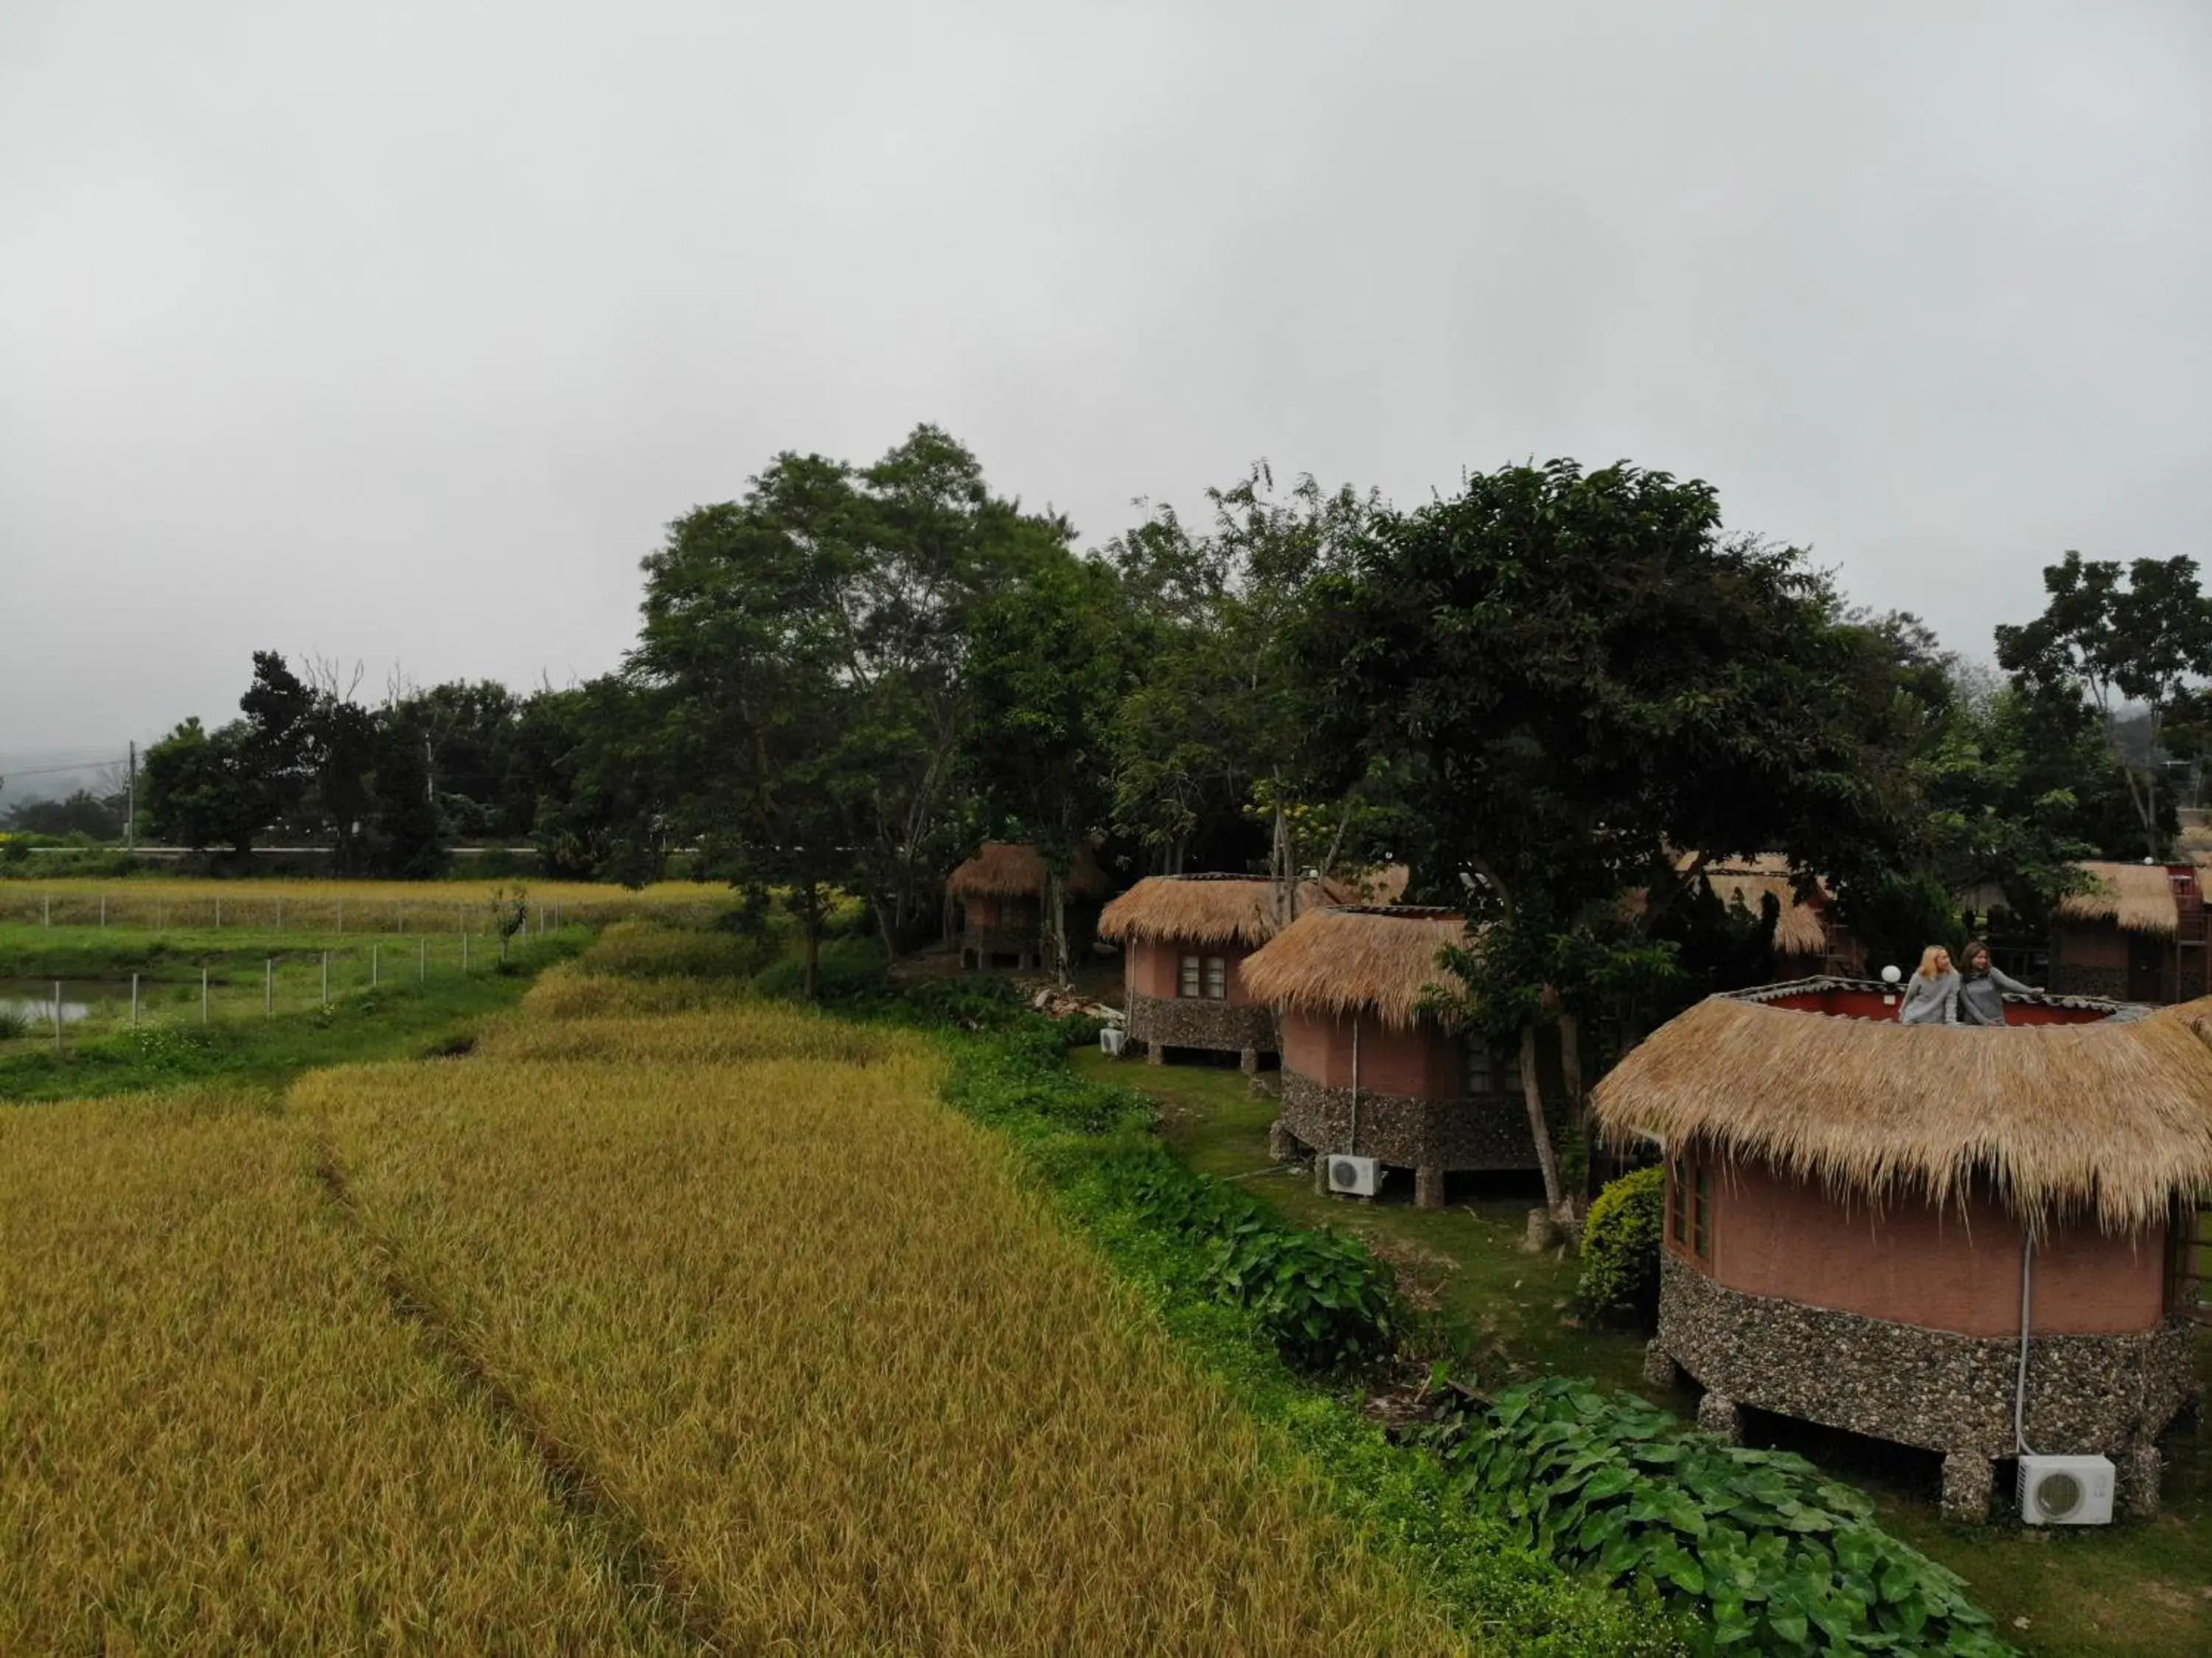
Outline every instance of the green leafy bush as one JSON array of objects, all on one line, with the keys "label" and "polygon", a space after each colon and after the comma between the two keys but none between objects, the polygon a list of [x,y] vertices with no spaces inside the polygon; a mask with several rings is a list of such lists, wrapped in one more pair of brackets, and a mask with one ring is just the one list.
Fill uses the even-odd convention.
[{"label": "green leafy bush", "polygon": [[21,1010],[9,1007],[0,1007],[0,1041],[22,1039],[31,1033],[32,1022],[30,1017]]},{"label": "green leafy bush", "polygon": [[1602,1315],[1632,1312],[1649,1327],[1656,1319],[1665,1182],[1665,1169],[1656,1166],[1634,1171],[1607,1184],[1590,1206],[1581,1243],[1577,1297],[1588,1311]]},{"label": "green leafy bush", "polygon": [[1218,1301],[1251,1311],[1286,1360],[1302,1368],[1324,1372],[1346,1370],[1385,1357],[1395,1348],[1401,1324],[1392,1273],[1358,1240],[1332,1232],[1295,1228],[1247,1195],[1175,1165],[1151,1168],[1136,1182],[1135,1205],[1151,1221],[1199,1245],[1205,1285]]},{"label": "green leafy bush", "polygon": [[1467,1500],[1538,1548],[1699,1619],[1692,1636],[1698,1650],[1774,1654],[1925,1653],[1996,1658],[2012,1650],[1995,1637],[1990,1618],[1969,1602],[1963,1581],[1873,1524],[1871,1502],[1792,1454],[1734,1448],[1631,1395],[1603,1396],[1586,1381],[1550,1378],[1507,1389],[1489,1409],[1428,1431],[1431,1446],[1463,1474]]},{"label": "green leafy bush", "polygon": [[[818,959],[818,997],[824,1003],[858,1004],[879,999],[890,992],[884,954],[879,942],[863,939],[830,939],[821,944]],[[793,954],[774,962],[754,977],[752,988],[763,996],[793,997],[802,993],[805,972],[803,960]]]}]

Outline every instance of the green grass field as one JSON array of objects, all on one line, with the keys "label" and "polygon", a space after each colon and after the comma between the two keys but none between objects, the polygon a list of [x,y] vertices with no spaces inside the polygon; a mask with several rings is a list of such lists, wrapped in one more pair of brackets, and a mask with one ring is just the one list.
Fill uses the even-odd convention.
[{"label": "green grass field", "polygon": [[[1085,1074],[1138,1088],[1158,1101],[1164,1134],[1194,1168],[1231,1178],[1303,1224],[1327,1223],[1364,1235],[1456,1328],[1486,1384],[1535,1373],[1578,1375],[1650,1396],[1640,1378],[1641,1338],[1583,1325],[1571,1305],[1575,1263],[1555,1255],[1529,1256],[1519,1248],[1526,1214],[1540,1191],[1485,1196],[1443,1211],[1419,1211],[1404,1200],[1369,1203],[1315,1194],[1308,1179],[1271,1164],[1266,1142],[1276,1101],[1253,1093],[1238,1071],[1199,1065],[1155,1067],[1083,1051],[1074,1060]],[[2169,1437],[2165,1514],[2152,1523],[2095,1529],[2030,1528],[2001,1520],[1981,1528],[1952,1525],[1939,1519],[1919,1464],[1866,1442],[1790,1431],[1787,1442],[1870,1491],[1887,1527],[1965,1577],[2006,1637],[2030,1653],[2108,1658],[2203,1658],[2212,1644],[2212,1434],[2201,1428]],[[2200,1345],[2200,1374],[2212,1390],[2212,1332]],[[1656,1401],[1686,1415],[1695,1400],[1680,1391]]]}]

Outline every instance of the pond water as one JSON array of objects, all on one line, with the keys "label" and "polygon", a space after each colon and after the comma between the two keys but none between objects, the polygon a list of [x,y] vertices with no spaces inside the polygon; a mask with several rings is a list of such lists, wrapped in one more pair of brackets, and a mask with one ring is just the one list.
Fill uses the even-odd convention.
[{"label": "pond water", "polygon": [[[51,1029],[55,1003],[55,981],[20,978],[0,978],[0,1015],[12,1015]],[[87,1018],[100,1003],[118,1001],[127,1004],[131,993],[130,981],[64,980],[61,984],[61,1008],[64,1025]]]}]

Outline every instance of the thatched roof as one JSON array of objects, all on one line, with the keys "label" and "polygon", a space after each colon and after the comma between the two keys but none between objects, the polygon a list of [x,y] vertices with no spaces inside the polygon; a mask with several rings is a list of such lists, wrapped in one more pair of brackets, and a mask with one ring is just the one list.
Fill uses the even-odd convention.
[{"label": "thatched roof", "polygon": [[2063,920],[2115,923],[2124,931],[2172,937],[2179,931],[2179,912],[2168,872],[2163,865],[2092,861],[2079,866],[2098,881],[2095,889],[2067,896],[2061,902],[2058,911]]},{"label": "thatched roof", "polygon": [[1466,941],[1465,916],[1446,910],[1373,906],[1315,910],[1302,916],[1243,963],[1243,982],[1255,998],[1297,1011],[1343,1014],[1365,1010],[1388,1025],[1409,1029],[1418,1022],[1427,987],[1448,981],[1436,958],[1440,946]]},{"label": "thatched roof", "polygon": [[1760,913],[1764,897],[1770,893],[1777,899],[1780,911],[1775,935],[1775,948],[1779,954],[1814,956],[1823,955],[1828,946],[1827,929],[1821,911],[1796,896],[1788,858],[1774,854],[1708,863],[1703,871],[1709,887],[1724,906],[1738,899],[1754,918]]},{"label": "thatched roof", "polygon": [[[1183,940],[1200,944],[1259,946],[1277,933],[1274,882],[1264,875],[1203,873],[1146,878],[1108,905],[1100,917],[1098,933],[1107,938]],[[1334,881],[1307,881],[1300,884],[1297,906],[1299,911],[1348,901],[1353,895]]]},{"label": "thatched roof", "polygon": [[2007,1206],[2034,1226],[2086,1215],[2112,1233],[2134,1232],[2162,1218],[2174,1191],[2212,1197],[2212,999],[2097,1022],[1991,1027],[1917,1026],[1846,1018],[1717,995],[1670,1021],[1632,1051],[1593,1093],[1595,1122],[1617,1142],[1646,1135],[1775,1167],[1843,1196],[1872,1202],[1917,1197],[1941,1204],[1961,1199],[1984,1177]]},{"label": "thatched roof", "polygon": [[[954,899],[1042,897],[1046,888],[1046,868],[1042,856],[1033,844],[986,842],[977,854],[957,867],[947,879],[948,889]],[[1088,847],[1079,849],[1066,882],[1068,893],[1092,896],[1105,890],[1107,879]]]}]

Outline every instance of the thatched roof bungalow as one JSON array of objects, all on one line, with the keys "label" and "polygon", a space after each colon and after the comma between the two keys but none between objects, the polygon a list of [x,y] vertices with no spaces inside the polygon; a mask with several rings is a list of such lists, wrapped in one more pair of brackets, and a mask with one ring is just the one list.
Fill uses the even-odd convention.
[{"label": "thatched roof bungalow", "polygon": [[[2021,1448],[2111,1454],[2119,1465],[2122,1498],[2142,1510],[2156,1503],[2158,1434],[2186,1402],[2193,1373],[2190,1314],[2202,1295],[2182,1244],[2196,1206],[2212,1201],[2212,1000],[2158,1011],[2075,997],[2021,998],[2008,1028],[1899,1025],[1881,985],[1818,979],[1706,999],[1630,1052],[1594,1092],[1596,1124],[1616,1142],[1656,1143],[1669,1168],[1659,1331],[1651,1348],[1654,1381],[1685,1372],[1709,1390],[1702,1419],[1727,1432],[1744,1404],[1945,1453],[1946,1510],[1965,1517],[1985,1514],[1996,1460]],[[2024,1305],[2028,1333],[2024,1435],[2014,1433]]]},{"label": "thatched roof bungalow", "polygon": [[2195,865],[2091,862],[2081,866],[2094,883],[2088,890],[2063,898],[2053,922],[2049,979],[2052,989],[2153,1003],[2190,1000],[2206,993],[2206,921],[2202,887]]},{"label": "thatched roof bungalow", "polygon": [[[1264,875],[1204,873],[1147,877],[1108,905],[1100,917],[1098,933],[1123,945],[1127,1036],[1145,1045],[1147,1058],[1159,1063],[1170,1050],[1238,1053],[1247,1071],[1257,1071],[1261,1058],[1277,1051],[1276,1023],[1273,1007],[1249,990],[1243,962],[1279,930],[1277,886]],[[1301,911],[1346,900],[1351,894],[1333,881],[1301,882],[1295,906]]]},{"label": "thatched roof bungalow", "polygon": [[[959,936],[963,966],[981,968],[1009,966],[1024,971],[1042,964],[1046,955],[1044,900],[1048,886],[1046,863],[1036,846],[1024,844],[990,842],[954,869],[947,880],[947,893],[960,907]],[[1089,949],[1097,919],[1097,903],[1109,883],[1088,846],[1080,848],[1065,881],[1070,952],[1079,957]]]},{"label": "thatched roof bungalow", "polygon": [[1776,899],[1779,911],[1774,942],[1775,954],[1784,976],[1795,977],[1814,972],[1856,973],[1865,968],[1864,949],[1843,925],[1836,913],[1833,897],[1825,883],[1818,883],[1806,898],[1798,896],[1789,859],[1780,854],[1762,854],[1749,858],[1717,860],[1706,864],[1702,872],[1707,886],[1723,905],[1741,905],[1751,916],[1758,916],[1766,896]]},{"label": "thatched roof bungalow", "polygon": [[1245,962],[1244,980],[1252,995],[1277,1009],[1282,1055],[1281,1112],[1273,1137],[1277,1153],[1365,1155],[1415,1173],[1415,1201],[1425,1207],[1443,1207],[1446,1176],[1454,1173],[1536,1167],[1515,1055],[1499,1054],[1443,1022],[1430,1009],[1430,991],[1449,978],[1437,960],[1441,947],[1465,941],[1466,917],[1451,910],[1349,905],[1304,914]]}]

